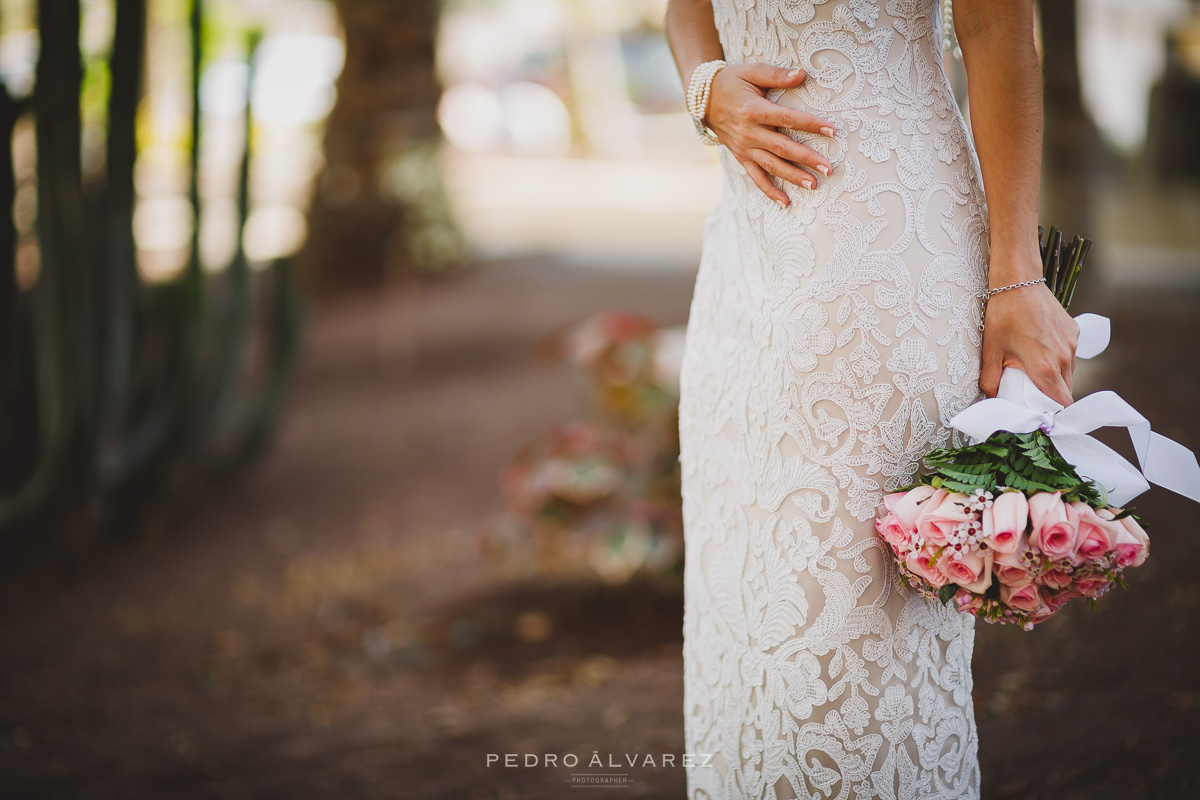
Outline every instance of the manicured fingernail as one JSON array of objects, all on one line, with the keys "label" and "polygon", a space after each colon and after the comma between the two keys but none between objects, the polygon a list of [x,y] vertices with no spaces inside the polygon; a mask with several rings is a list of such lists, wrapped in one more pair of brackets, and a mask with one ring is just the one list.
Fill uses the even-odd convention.
[{"label": "manicured fingernail", "polygon": [[823,164],[818,164],[816,168],[826,176],[828,177],[830,174],[830,168]]},{"label": "manicured fingernail", "polygon": [[835,135],[835,130],[831,127],[826,126],[819,129],[823,135],[831,137]]},{"label": "manicured fingernail", "polygon": [[788,74],[788,79],[794,79],[798,77],[803,74],[802,70],[798,69],[792,69]]},{"label": "manicured fingernail", "polygon": [[811,189],[815,188],[816,183],[814,179],[809,178],[804,180],[803,183],[806,188]]},{"label": "manicured fingernail", "polygon": [[776,204],[783,210],[787,211],[786,210],[788,206],[787,202],[780,200],[775,200]]}]

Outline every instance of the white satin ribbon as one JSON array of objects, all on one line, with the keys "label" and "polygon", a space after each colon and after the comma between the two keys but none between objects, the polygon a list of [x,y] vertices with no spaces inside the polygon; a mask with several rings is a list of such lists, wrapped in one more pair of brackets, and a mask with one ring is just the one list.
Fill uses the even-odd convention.
[{"label": "white satin ribbon", "polygon": [[[1026,433],[1040,428],[1048,434],[1061,455],[1083,477],[1105,487],[1110,505],[1121,507],[1155,483],[1200,503],[1200,464],[1190,449],[1152,431],[1149,422],[1117,394],[1111,391],[1095,392],[1065,407],[1041,392],[1022,370],[1007,366],[1003,371],[997,396],[973,404],[950,420],[949,424],[979,442],[1001,430],[1017,433]],[[1103,351],[1109,342],[1109,319],[1095,314],[1084,314],[1075,318],[1080,328],[1076,354],[1079,358],[1091,358]],[[1126,427],[1131,437],[1141,470],[1110,448],[1087,434],[1105,426]]]}]

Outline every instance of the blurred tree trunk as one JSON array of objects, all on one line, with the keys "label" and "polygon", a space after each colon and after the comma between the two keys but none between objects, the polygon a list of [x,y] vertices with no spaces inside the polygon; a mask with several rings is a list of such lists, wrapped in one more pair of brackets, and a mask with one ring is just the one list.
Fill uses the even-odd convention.
[{"label": "blurred tree trunk", "polygon": [[[456,234],[450,221],[435,158],[439,132],[435,114],[441,91],[434,70],[435,37],[441,4],[438,0],[336,0],[346,37],[346,62],[338,83],[338,97],[325,132],[325,167],[316,189],[310,220],[310,235],[304,256],[306,272],[319,289],[354,285],[377,286],[390,270],[430,271],[456,259]],[[449,254],[428,246],[431,232],[449,243]]]},{"label": "blurred tree trunk", "polygon": [[1105,168],[1105,152],[1097,130],[1083,104],[1078,63],[1078,32],[1076,0],[1040,0],[1043,46],[1045,128],[1044,133],[1041,217],[1045,225],[1057,225],[1068,238],[1074,235],[1095,236],[1090,200],[1098,173]]},{"label": "blurred tree trunk", "polygon": [[1200,129],[1200,79],[1190,73],[1184,63],[1178,31],[1172,31],[1166,38],[1167,55],[1164,73],[1151,89],[1146,140],[1144,150],[1144,173],[1153,183],[1155,189],[1166,186],[1176,187],[1194,185],[1200,182],[1200,152],[1195,145],[1196,132]]}]

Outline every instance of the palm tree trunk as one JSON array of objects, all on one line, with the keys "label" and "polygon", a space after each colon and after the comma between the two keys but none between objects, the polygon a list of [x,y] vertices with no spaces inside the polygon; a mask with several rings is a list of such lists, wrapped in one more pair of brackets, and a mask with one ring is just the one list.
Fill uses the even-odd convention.
[{"label": "palm tree trunk", "polygon": [[1090,201],[1098,172],[1104,168],[1103,147],[1096,128],[1083,104],[1078,63],[1078,32],[1076,0],[1042,0],[1040,4],[1043,39],[1045,129],[1043,151],[1042,218],[1057,226],[1068,236],[1094,234]]},{"label": "palm tree trunk", "polygon": [[432,153],[439,134],[435,115],[441,90],[434,71],[434,47],[440,4],[437,0],[338,0],[337,4],[344,27],[347,51],[345,66],[338,82],[338,97],[327,123],[325,138],[326,165],[318,185],[310,217],[310,235],[304,258],[305,272],[322,287],[364,284],[376,286],[389,270],[427,270],[435,266],[406,243],[428,219],[427,198],[410,196],[406,186],[397,184],[395,165],[413,152]]}]

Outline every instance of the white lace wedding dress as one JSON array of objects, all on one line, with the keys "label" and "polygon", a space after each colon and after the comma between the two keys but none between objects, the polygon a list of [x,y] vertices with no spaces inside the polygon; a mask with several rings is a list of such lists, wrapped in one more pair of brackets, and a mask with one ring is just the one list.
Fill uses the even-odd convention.
[{"label": "white lace wedding dress", "polygon": [[714,15],[727,61],[804,67],[809,76],[801,87],[769,98],[834,119],[838,128],[835,138],[790,134],[831,157],[834,173],[812,191],[779,182],[793,200],[786,212],[765,197],[723,146],[724,194],[708,220],[687,330],[681,381],[680,429],[686,552],[684,635],[686,752],[698,755],[687,773],[689,798],[978,798],[979,779],[971,668],[975,618],[917,596],[901,584],[872,527],[882,494],[910,482],[925,451],[952,443],[947,420],[978,397],[981,298],[986,287],[987,220],[977,162],[941,63],[941,24],[937,0],[714,0]]}]

